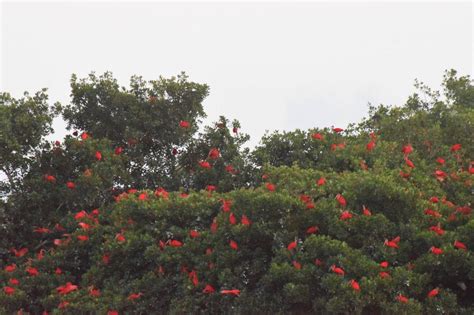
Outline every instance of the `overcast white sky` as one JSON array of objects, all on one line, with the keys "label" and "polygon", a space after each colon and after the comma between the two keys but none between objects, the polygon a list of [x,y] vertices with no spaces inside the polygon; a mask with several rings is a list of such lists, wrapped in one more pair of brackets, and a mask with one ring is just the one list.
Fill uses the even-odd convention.
[{"label": "overcast white sky", "polygon": [[[1,2],[1,70],[0,89],[19,97],[25,89],[32,92],[44,87],[48,87],[51,101],[69,102],[69,80],[72,73],[84,76],[93,70],[100,73],[110,69],[122,85],[128,85],[130,75],[138,74],[149,80],[186,71],[192,81],[210,84],[211,93],[204,103],[210,121],[215,121],[220,114],[241,120],[243,130],[252,136],[251,144],[256,144],[266,130],[291,130],[297,128],[323,127],[333,125],[342,127],[363,117],[367,111],[367,104],[402,104],[413,90],[414,79],[418,78],[432,87],[439,87],[444,69],[455,68],[462,74],[473,74],[473,11],[471,2],[457,3],[355,2],[346,3],[323,2],[237,3],[110,3],[71,3],[66,2],[34,3]],[[63,123],[56,122],[55,127],[60,137]]]}]

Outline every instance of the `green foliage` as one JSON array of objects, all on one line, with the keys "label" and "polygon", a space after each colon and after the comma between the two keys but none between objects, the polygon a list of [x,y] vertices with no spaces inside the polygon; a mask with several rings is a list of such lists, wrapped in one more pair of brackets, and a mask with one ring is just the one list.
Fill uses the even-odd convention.
[{"label": "green foliage", "polygon": [[[2,169],[10,177],[3,182],[0,204],[0,314],[34,314],[106,314],[195,313],[266,314],[472,314],[474,310],[474,220],[472,216],[473,145],[471,137],[473,116],[471,80],[450,71],[444,76],[445,99],[421,84],[417,84],[426,97],[412,95],[403,107],[371,107],[368,118],[342,132],[324,129],[267,134],[255,150],[243,149],[249,135],[240,132],[240,123],[221,117],[216,124],[198,131],[198,122],[205,115],[201,104],[208,91],[207,86],[189,82],[185,75],[148,82],[133,76],[129,89],[121,88],[110,73],[83,79],[71,78],[72,104],[49,109],[45,92],[18,100],[2,93],[1,115]],[[80,129],[60,142],[45,142],[53,116],[61,110],[70,127]],[[189,121],[189,127],[180,125],[180,121]]]}]

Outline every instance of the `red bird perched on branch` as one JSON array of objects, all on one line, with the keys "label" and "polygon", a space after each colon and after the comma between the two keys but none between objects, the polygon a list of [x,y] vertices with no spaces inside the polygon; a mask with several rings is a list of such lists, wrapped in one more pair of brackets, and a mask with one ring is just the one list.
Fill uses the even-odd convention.
[{"label": "red bird perched on branch", "polygon": [[236,242],[233,240],[232,239],[229,243],[230,247],[234,250],[238,250],[238,246],[237,242]]},{"label": "red bird perched on branch", "polygon": [[386,261],[384,261],[380,263],[380,267],[385,268],[387,268],[389,265],[390,264]]},{"label": "red bird perched on branch", "polygon": [[333,265],[329,268],[331,268],[331,271],[341,276],[343,276],[345,273],[343,269],[339,267],[337,267],[334,265]]},{"label": "red bird perched on branch", "polygon": [[239,296],[240,294],[240,290],[236,289],[231,289],[233,290],[221,290],[221,294],[226,295],[232,295]]},{"label": "red bird perched on branch", "polygon": [[139,298],[144,294],[140,292],[141,293],[133,293],[129,295],[127,299],[130,300],[135,300]]},{"label": "red bird perched on branch", "polygon": [[460,150],[462,148],[461,144],[457,143],[459,144],[456,144],[452,145],[451,150],[451,152],[454,152]]},{"label": "red bird perched on branch", "polygon": [[375,141],[370,141],[367,145],[366,147],[367,151],[372,151],[375,147],[376,144]]},{"label": "red bird perched on branch", "polygon": [[169,246],[174,247],[179,247],[183,246],[183,243],[181,241],[175,240],[174,239],[172,240],[167,241],[169,242]]},{"label": "red bird perched on branch", "polygon": [[428,298],[432,298],[438,295],[439,293],[439,288],[436,288],[432,290],[427,294]]},{"label": "red bird perched on branch", "polygon": [[346,207],[347,203],[345,199],[341,194],[337,194],[336,197],[336,199],[338,202],[343,208]]},{"label": "red bird perched on branch", "polygon": [[400,237],[398,236],[393,239],[391,240],[385,240],[384,245],[388,247],[395,248],[399,248],[398,244],[400,240]]},{"label": "red bird perched on branch", "polygon": [[11,251],[16,257],[22,257],[28,252],[28,248],[23,248],[16,250],[18,249],[12,248]]},{"label": "red bird perched on branch", "polygon": [[325,184],[326,183],[326,179],[323,177],[322,177],[318,179],[317,184],[319,186],[321,186]]},{"label": "red bird perched on branch", "polygon": [[59,294],[64,295],[68,294],[69,293],[78,289],[78,287],[77,285],[73,285],[71,282],[67,282],[65,285],[61,286],[56,289]]},{"label": "red bird perched on branch", "polygon": [[370,210],[371,209],[368,209],[364,204],[363,207],[363,215],[366,216],[371,216],[372,214]]},{"label": "red bird perched on branch", "polygon": [[229,222],[231,225],[235,225],[237,222],[235,215],[231,212],[229,215]]},{"label": "red bird perched on branch", "polygon": [[311,135],[312,138],[316,140],[322,140],[320,141],[324,140],[323,134],[322,136],[320,133],[315,133]]},{"label": "red bird perched on branch", "polygon": [[443,252],[444,251],[440,248],[438,248],[434,246],[433,245],[430,249],[431,252],[436,255],[441,255]]},{"label": "red bird perched on branch", "polygon": [[207,284],[203,290],[202,292],[206,294],[210,294],[215,292],[215,291],[214,287],[208,284]]},{"label": "red bird perched on branch", "polygon": [[352,286],[353,290],[358,291],[360,291],[360,288],[359,284],[356,280],[352,279],[351,281],[350,279],[350,285]]},{"label": "red bird perched on branch", "polygon": [[408,303],[409,299],[405,296],[401,294],[400,293],[397,297],[397,300],[402,303]]},{"label": "red bird perched on branch", "polygon": [[467,250],[467,246],[463,243],[457,240],[455,240],[454,243],[454,247],[458,249],[465,250]]},{"label": "red bird perched on branch", "polygon": [[342,221],[350,219],[354,216],[348,211],[343,211],[340,216],[340,220],[344,220]]},{"label": "red bird perched on branch", "polygon": [[219,150],[216,148],[212,148],[209,152],[208,157],[214,160],[218,158],[219,158],[220,154]]},{"label": "red bird perched on branch", "polygon": [[210,169],[211,167],[210,163],[206,161],[199,161],[199,163],[200,167],[206,169]]},{"label": "red bird perched on branch", "polygon": [[291,251],[297,247],[297,242],[296,240],[290,243],[289,244],[287,247],[288,250]]},{"label": "red bird perched on branch", "polygon": [[413,147],[409,144],[404,146],[403,145],[402,152],[405,154],[403,155],[407,155],[411,153],[412,151],[413,153]]},{"label": "red bird perched on branch", "polygon": [[415,166],[413,162],[406,157],[405,160],[407,166],[411,168],[415,168]]},{"label": "red bird perched on branch", "polygon": [[307,234],[313,234],[318,232],[318,227],[316,226],[313,226],[309,227],[306,231]]},{"label": "red bird perched on branch", "polygon": [[273,192],[274,192],[276,188],[274,184],[270,183],[266,183],[266,187],[268,191]]},{"label": "red bird perched on branch", "polygon": [[187,121],[182,121],[184,120],[180,121],[179,126],[182,128],[188,128],[190,127],[190,123]]},{"label": "red bird perched on branch", "polygon": [[241,224],[247,226],[248,226],[252,223],[251,222],[246,215],[242,215],[241,220]]}]

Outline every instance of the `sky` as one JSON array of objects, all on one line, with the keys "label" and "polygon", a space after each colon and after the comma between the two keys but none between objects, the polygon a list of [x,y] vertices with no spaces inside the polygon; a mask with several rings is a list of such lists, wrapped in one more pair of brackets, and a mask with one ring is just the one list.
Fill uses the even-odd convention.
[{"label": "sky", "polygon": [[[344,127],[349,123],[358,121],[367,114],[368,104],[402,105],[414,90],[413,82],[417,78],[433,88],[439,89],[444,70],[454,68],[462,75],[473,74],[473,2],[307,2],[173,2],[2,2],[0,6],[0,54],[0,90],[19,98],[25,90],[32,93],[44,87],[48,88],[51,103],[58,101],[68,105],[70,91],[69,82],[72,72],[83,78],[92,71],[99,73],[110,70],[122,85],[127,86],[132,75],[137,74],[148,80],[176,75],[185,70],[192,81],[209,84],[210,94],[203,104],[208,116],[206,123],[216,121],[220,115],[240,120],[243,132],[251,135],[250,146],[256,145],[265,131],[304,129],[316,127]],[[60,119],[55,121],[56,140],[65,135],[65,124]]]}]

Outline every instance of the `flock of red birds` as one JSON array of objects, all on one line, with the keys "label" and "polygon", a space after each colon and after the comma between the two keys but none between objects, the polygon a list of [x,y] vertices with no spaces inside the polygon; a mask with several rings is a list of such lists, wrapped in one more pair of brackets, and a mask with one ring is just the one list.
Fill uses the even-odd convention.
[{"label": "flock of red birds", "polygon": [[[93,228],[93,224],[98,224],[99,209],[93,209],[90,214],[83,210],[76,213],[74,217],[79,227],[84,231]],[[337,194],[335,198],[342,209],[340,220],[350,220],[354,215],[346,209],[347,204],[346,200],[341,194]],[[222,211],[229,213],[228,220],[231,225],[238,225],[238,219],[231,210],[232,206],[232,200],[222,200]],[[59,295],[66,295],[80,288],[76,285],[68,282],[56,289]],[[413,151],[412,145],[405,145],[402,150],[406,165],[411,169],[415,168],[415,164],[408,157]],[[15,293],[15,287],[19,285],[19,280],[12,277],[3,289],[5,294],[11,295]],[[182,247],[184,242],[174,239],[170,239],[166,241],[159,240],[159,244],[162,251],[166,246],[175,247]],[[392,239],[384,241],[384,245],[395,250],[399,248],[400,236],[396,236]],[[390,265],[386,260],[380,263],[380,277],[386,278],[391,276],[385,269]],[[220,290],[221,294],[226,295],[239,296],[241,290],[233,288]],[[55,239],[53,243],[57,246],[65,246],[70,240],[70,234],[64,234],[65,239]],[[20,258],[28,253],[28,248],[11,249],[12,254]],[[220,157],[218,148],[213,148],[209,151],[208,158],[212,162]],[[196,287],[199,282],[196,270],[187,271],[190,280]],[[339,276],[345,276],[344,269],[333,264],[329,270]],[[308,209],[314,208],[311,198],[303,194],[299,197],[306,205]],[[158,188],[155,192],[155,197],[168,199],[168,192],[162,188]],[[368,151],[374,150],[376,143],[376,137],[372,132],[369,142],[366,147]],[[360,292],[361,288],[356,279],[350,279],[348,283],[353,290]],[[438,180],[443,181],[447,175],[444,171],[437,169],[433,174]],[[35,268],[29,265],[25,271],[31,277],[37,276],[40,272]],[[127,193],[123,193],[115,198],[117,202],[138,191],[130,188]],[[216,291],[212,285],[206,284],[202,292],[210,295]],[[424,212],[427,216],[440,217],[441,213],[427,208]],[[251,225],[251,221],[245,214],[240,217],[240,224],[247,226]],[[37,227],[32,232],[43,234],[51,233],[50,229],[43,227]],[[299,242],[295,240],[287,245],[287,251],[296,251]],[[209,160],[198,161],[201,168],[206,169],[213,168]],[[434,255],[443,255],[443,249],[432,246],[429,251]],[[439,224],[429,229],[439,235],[443,235],[444,231]],[[457,239],[453,245],[460,250],[467,250],[467,246]],[[115,240],[122,244],[126,239],[122,231],[116,234]],[[91,296],[100,296],[100,290],[92,286],[88,288]],[[210,231],[216,233],[218,226],[216,217],[210,224]],[[233,250],[239,250],[239,244],[234,240],[229,240],[229,247]],[[430,298],[436,297],[439,292],[439,288],[434,288],[426,295]],[[272,192],[276,190],[276,185],[266,181],[265,186],[268,191]],[[127,299],[132,300],[138,299],[144,294],[139,292],[130,294]],[[306,230],[306,234],[313,234],[318,232],[318,226],[311,226]],[[192,238],[200,238],[200,232],[196,230],[190,230],[188,235]],[[9,273],[15,271],[17,267],[14,263],[6,266],[4,270]],[[319,133],[315,133],[310,136],[315,140],[324,141],[324,136]],[[44,179],[48,182],[55,183],[57,179],[52,175],[46,174]],[[395,298],[402,303],[407,303],[409,298],[400,294]],[[182,128],[190,128],[190,123],[186,121],[180,121],[178,125]],[[371,211],[363,205],[362,215],[371,217]],[[138,194],[138,200],[146,200],[148,196],[146,191]],[[89,238],[86,234],[76,236],[79,241],[86,242]],[[65,185],[70,189],[76,189],[76,184],[69,180]],[[461,149],[461,144],[454,144],[451,148],[452,153]],[[319,186],[325,185],[326,179],[322,177],[315,182]],[[96,151],[95,156],[96,161],[102,161],[102,152]],[[108,264],[110,258],[107,253],[102,258],[103,263]],[[42,259],[45,252],[42,248],[37,255],[37,259]],[[436,161],[440,166],[445,163],[444,158],[438,157]],[[294,268],[301,269],[301,264],[296,261],[292,261]],[[64,308],[68,306],[68,301],[62,301],[58,308]],[[333,145],[332,149],[343,148],[344,143]],[[114,152],[118,155],[123,152],[123,148],[117,147]],[[405,178],[410,177],[409,173],[401,171],[400,175]],[[217,188],[208,184],[207,189],[210,193]],[[433,197],[429,200],[434,203],[439,203],[438,197]],[[89,135],[84,132],[81,136],[82,140],[88,139]],[[333,128],[334,133],[339,133],[344,130],[340,128]],[[235,171],[229,164],[226,169],[229,173]],[[65,230],[57,223],[55,229],[59,231]],[[109,310],[108,315],[119,314],[114,310]],[[474,173],[472,165],[468,168],[470,175]],[[315,264],[320,265],[321,261],[316,259]],[[61,269],[57,268],[55,272],[61,274]],[[187,194],[181,193],[181,197],[186,198]],[[211,253],[213,249],[208,249],[207,253]],[[262,179],[267,179],[265,174]],[[164,272],[162,267],[159,272]],[[42,315],[47,315],[46,310]],[[84,219],[91,223],[86,223]],[[467,211],[471,209],[463,209]]]}]

